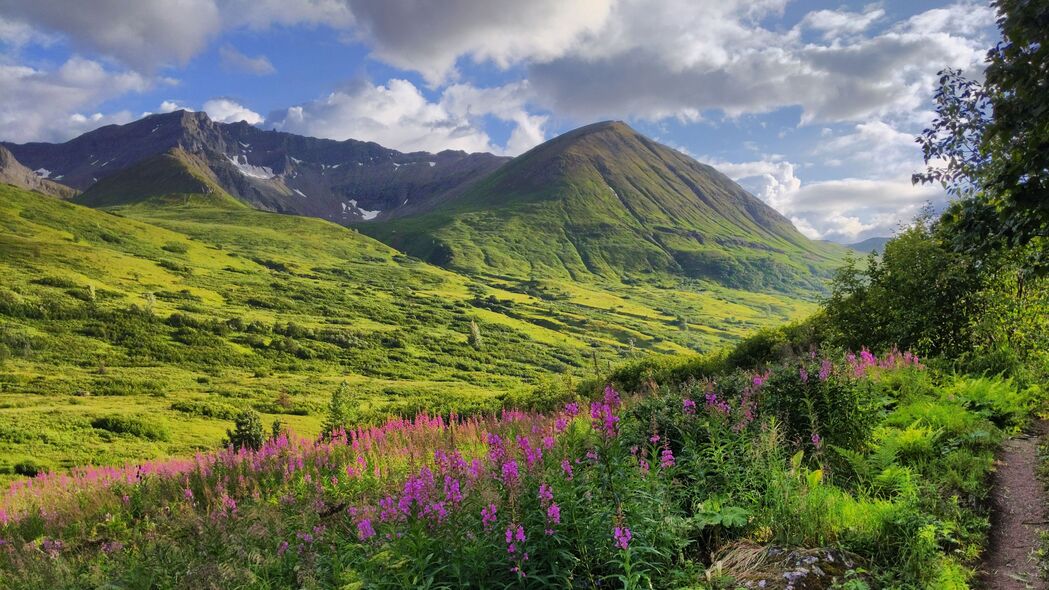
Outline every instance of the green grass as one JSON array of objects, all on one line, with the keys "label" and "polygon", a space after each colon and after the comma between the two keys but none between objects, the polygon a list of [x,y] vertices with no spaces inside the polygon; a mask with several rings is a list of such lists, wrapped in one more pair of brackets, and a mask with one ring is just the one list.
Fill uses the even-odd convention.
[{"label": "green grass", "polygon": [[[251,407],[307,435],[318,432],[327,398],[342,380],[350,385],[357,419],[423,410],[471,412],[524,403],[552,382],[586,378],[624,360],[648,354],[710,349],[761,327],[808,314],[816,305],[800,298],[735,290],[707,281],[673,279],[633,284],[610,281],[579,284],[559,278],[530,281],[465,276],[413,259],[354,231],[321,220],[260,212],[193,195],[157,197],[108,211],[93,210],[0,185],[0,377],[0,472],[11,474],[15,464],[31,459],[46,469],[187,453],[219,445],[233,411]],[[146,422],[168,435],[145,438],[98,428],[91,422],[106,417]],[[479,325],[485,345],[479,351],[467,344],[471,319]]]}]

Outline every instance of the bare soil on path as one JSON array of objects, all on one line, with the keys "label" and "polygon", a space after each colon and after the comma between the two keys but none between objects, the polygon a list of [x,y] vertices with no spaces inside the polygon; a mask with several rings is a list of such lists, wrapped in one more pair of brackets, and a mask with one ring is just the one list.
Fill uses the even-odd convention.
[{"label": "bare soil on path", "polygon": [[1049,586],[1040,576],[1037,552],[1041,542],[1041,533],[1047,530],[1047,515],[1044,486],[1038,477],[1038,447],[1041,440],[1049,431],[1049,422],[1039,421],[1031,426],[1028,431],[1006,442],[998,458],[992,494],[992,506],[991,531],[988,548],[981,570],[981,587],[987,590],[1048,590]]}]

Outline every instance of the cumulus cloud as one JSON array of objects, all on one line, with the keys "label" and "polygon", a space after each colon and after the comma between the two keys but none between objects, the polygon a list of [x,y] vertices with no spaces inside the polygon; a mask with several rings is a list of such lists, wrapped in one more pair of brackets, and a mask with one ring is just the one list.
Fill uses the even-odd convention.
[{"label": "cumulus cloud", "polygon": [[206,101],[202,106],[202,110],[214,121],[224,123],[231,123],[244,121],[251,125],[256,125],[261,123],[265,120],[261,115],[234,101],[226,98],[217,98]]},{"label": "cumulus cloud", "polygon": [[946,198],[943,191],[933,186],[913,186],[906,175],[886,178],[847,178],[803,183],[795,174],[795,167],[791,162],[779,159],[734,163],[707,159],[709,163],[789,218],[802,233],[813,239],[825,239],[847,243],[859,241],[870,237],[891,235],[898,225],[913,218],[927,202],[942,206]]},{"label": "cumulus cloud", "polygon": [[[615,5],[606,27],[579,45],[578,49],[561,57],[528,65],[529,78],[542,103],[558,112],[584,119],[612,116],[658,120],[673,116],[689,121],[705,110],[720,110],[732,116],[768,112],[785,107],[801,107],[803,123],[853,121],[918,109],[930,93],[937,70],[947,65],[966,68],[981,63],[987,41],[978,34],[994,24],[993,10],[965,2],[919,15],[873,36],[854,36],[821,43],[805,43],[795,31],[779,32],[763,27],[762,22],[782,9],[782,3],[733,0],[678,0],[654,4],[638,0],[623,0]],[[808,18],[835,36],[843,31],[843,25],[825,15]]]},{"label": "cumulus cloud", "polygon": [[165,100],[159,105],[157,112],[160,113],[170,113],[178,110],[182,110],[193,111],[188,107],[184,106],[180,104],[176,101],[170,100]]},{"label": "cumulus cloud", "polygon": [[141,71],[152,71],[160,65],[183,65],[206,46],[209,40],[217,34],[221,26],[218,10],[213,0],[138,0],[132,3],[121,0],[98,0],[72,3],[61,0],[0,0],[0,10],[10,19],[26,23],[36,28],[57,32],[69,38],[77,48],[110,56]]},{"label": "cumulus cloud", "polygon": [[882,8],[872,7],[861,13],[844,10],[819,10],[808,13],[798,25],[803,29],[810,29],[820,32],[825,40],[833,40],[848,35],[854,35],[866,31],[872,24],[885,17],[885,12]]},{"label": "cumulus cloud", "polygon": [[[391,79],[384,85],[361,81],[353,82],[323,98],[273,113],[269,116],[269,124],[276,129],[301,134],[342,140],[350,138],[374,142],[403,151],[440,151],[446,149],[456,149],[470,152],[489,151],[500,153],[516,152],[531,147],[543,139],[542,126],[546,119],[526,114],[522,100],[524,89],[515,84],[508,88],[480,89],[465,85],[456,85],[448,88],[440,101],[429,101],[416,86],[407,80]],[[507,146],[496,146],[483,128],[481,117],[490,116],[516,124]]]},{"label": "cumulus cloud", "polygon": [[108,123],[125,122],[131,119],[130,113],[104,114],[91,114],[93,110],[107,99],[133,92],[143,92],[155,86],[158,82],[135,72],[108,70],[99,62],[73,56],[55,70],[39,69],[23,65],[0,65],[0,127],[4,140],[20,142],[38,140],[63,141],[83,132]]},{"label": "cumulus cloud", "polygon": [[441,82],[453,73],[456,62],[461,56],[470,56],[476,61],[490,61],[503,68],[523,60],[545,60],[560,56],[578,44],[582,35],[600,30],[610,12],[612,0],[534,0],[527,2],[512,0],[421,2],[414,0],[388,0],[381,2],[366,0],[350,0],[358,37],[371,46],[376,57],[402,69],[420,71],[431,84]]},{"label": "cumulus cloud", "polygon": [[263,55],[252,57],[245,55],[231,45],[225,44],[219,50],[219,54],[222,65],[226,69],[260,76],[276,74],[276,69],[267,57]]}]

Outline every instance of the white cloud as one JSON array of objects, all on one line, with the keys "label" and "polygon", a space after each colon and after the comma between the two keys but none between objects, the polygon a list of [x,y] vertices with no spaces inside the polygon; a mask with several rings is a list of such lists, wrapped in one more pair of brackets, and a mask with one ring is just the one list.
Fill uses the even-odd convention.
[{"label": "white cloud", "polygon": [[[930,15],[926,12],[873,36],[853,35],[819,43],[804,43],[796,29],[779,33],[762,25],[783,6],[776,2],[757,3],[738,0],[683,0],[651,3],[640,0],[623,0],[615,5],[607,25],[565,56],[528,65],[529,78],[540,103],[559,113],[587,120],[600,117],[633,117],[656,120],[672,117],[690,121],[705,110],[719,110],[731,116],[768,112],[791,106],[801,107],[802,123],[854,121],[913,112],[925,104],[935,82],[935,73],[946,65],[969,68],[981,63],[988,41],[980,36],[993,25],[993,11],[964,1]],[[826,16],[814,20],[836,36],[846,24],[832,22]],[[876,10],[865,14],[869,21],[878,16]],[[859,22],[855,28],[865,30],[870,23]]]},{"label": "white cloud", "polygon": [[212,120],[223,123],[231,123],[244,121],[251,125],[256,125],[261,123],[265,120],[260,114],[253,111],[236,102],[226,98],[217,98],[206,101],[202,106],[202,110],[207,113]]},{"label": "white cloud", "polygon": [[380,2],[365,0],[349,0],[356,22],[356,35],[372,47],[376,57],[399,68],[418,71],[431,83],[441,82],[454,73],[455,62],[462,56],[470,56],[477,62],[490,61],[503,68],[520,61],[553,59],[579,44],[582,34],[599,30],[610,12],[611,0],[533,0],[525,2],[509,0],[422,2],[415,0],[387,0]]},{"label": "white cloud", "polygon": [[242,53],[231,45],[227,44],[222,46],[219,50],[220,59],[224,67],[230,70],[248,73],[255,75],[271,75],[276,73],[276,69],[265,55],[250,57]]},{"label": "white cloud", "polygon": [[157,110],[158,113],[170,113],[179,110],[186,110],[190,111],[194,110],[182,105],[177,102],[172,100],[164,100],[160,105]]},{"label": "white cloud", "polygon": [[113,57],[139,70],[151,71],[160,66],[184,64],[205,47],[220,30],[219,12],[212,0],[101,0],[71,3],[63,0],[6,0],[0,3],[8,18],[29,23],[32,27],[61,33],[68,37],[77,48]]},{"label": "white cloud", "polygon": [[849,178],[804,183],[795,174],[795,166],[786,160],[765,160],[736,163],[713,160],[708,162],[789,218],[802,233],[813,239],[826,239],[848,243],[876,236],[889,236],[900,223],[910,221],[927,201],[942,205],[945,198],[943,191],[932,186],[913,186],[907,175],[879,179]]},{"label": "white cloud", "polygon": [[128,113],[84,115],[108,99],[133,92],[143,92],[155,86],[157,81],[134,72],[108,70],[98,62],[74,56],[54,70],[44,70],[22,65],[0,65],[0,129],[5,140],[18,142],[39,140],[62,141],[88,130],[112,122],[125,122],[132,117]]},{"label": "white cloud", "polygon": [[863,32],[876,22],[885,16],[885,10],[875,7],[869,7],[866,11],[859,13],[842,10],[819,10],[808,13],[798,25],[802,28],[820,31],[825,40],[835,40],[847,35],[854,35]]},{"label": "white cloud", "polygon": [[[479,89],[466,85],[455,85],[447,88],[441,100],[431,103],[409,80],[391,79],[383,86],[361,81],[351,84],[321,99],[298,105],[270,115],[270,125],[279,130],[341,140],[350,138],[374,142],[403,151],[440,151],[446,149],[456,149],[470,152],[487,151],[506,153],[524,150],[542,141],[545,118],[530,115],[525,111],[522,96],[525,90],[516,84],[506,88]],[[515,123],[515,128],[506,146],[496,146],[483,128],[482,117],[489,116]]]}]

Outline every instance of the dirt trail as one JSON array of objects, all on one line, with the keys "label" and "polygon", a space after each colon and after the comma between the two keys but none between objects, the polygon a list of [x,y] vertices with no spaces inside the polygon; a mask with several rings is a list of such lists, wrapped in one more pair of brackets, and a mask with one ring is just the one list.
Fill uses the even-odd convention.
[{"label": "dirt trail", "polygon": [[999,457],[992,495],[993,514],[989,546],[982,568],[981,587],[987,590],[1048,590],[1049,586],[1041,579],[1035,554],[1040,544],[1040,534],[1047,529],[1047,514],[1044,488],[1037,476],[1039,440],[1049,432],[1049,424],[1039,421],[1026,433],[1006,442]]}]

